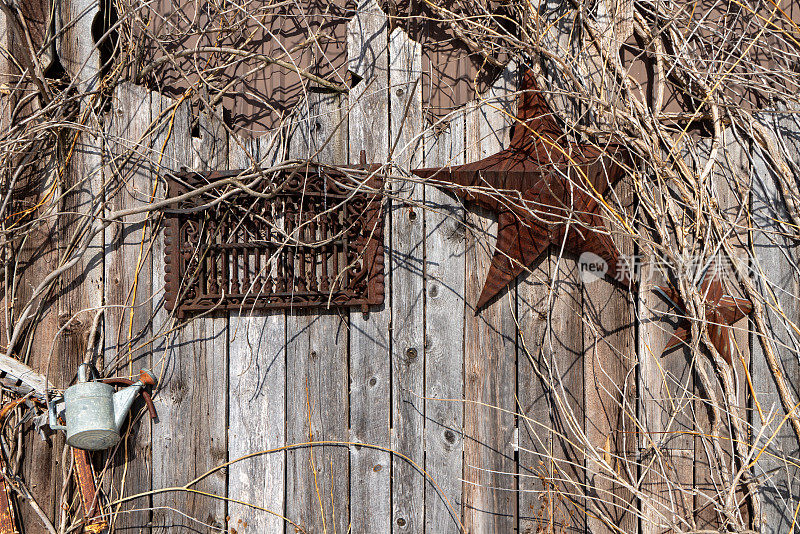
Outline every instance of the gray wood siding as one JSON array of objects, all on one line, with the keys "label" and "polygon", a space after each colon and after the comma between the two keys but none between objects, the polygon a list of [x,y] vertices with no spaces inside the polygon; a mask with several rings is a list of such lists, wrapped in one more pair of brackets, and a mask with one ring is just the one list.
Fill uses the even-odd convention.
[{"label": "gray wood siding", "polygon": [[[70,383],[87,346],[88,328],[100,306],[105,306],[99,364],[110,374],[135,375],[141,367],[152,366],[160,382],[154,398],[159,416],[152,423],[139,402],[119,448],[94,460],[108,467],[103,483],[114,527],[123,532],[494,533],[517,532],[663,532],[677,509],[692,521],[685,530],[717,529],[725,520],[704,496],[715,488],[712,474],[745,439],[762,447],[784,416],[762,342],[746,330],[747,318],[737,325],[741,361],[735,363],[740,420],[721,429],[722,453],[695,426],[708,418],[695,365],[716,376],[685,347],[662,354],[676,323],[653,288],[664,281],[654,277],[630,295],[608,281],[581,283],[576,258],[562,257],[554,246],[481,312],[474,312],[493,250],[497,223],[491,214],[464,205],[438,187],[413,179],[411,169],[479,160],[507,145],[515,106],[516,66],[509,66],[487,93],[433,126],[424,110],[420,49],[369,0],[348,26],[348,68],[358,78],[347,95],[310,90],[302,111],[287,122],[285,143],[273,135],[245,142],[224,127],[221,108],[199,113],[199,137],[193,137],[190,106],[130,84],[115,89],[101,139],[78,133],[62,185],[67,217],[22,250],[28,283],[49,273],[74,235],[107,211],[143,205],[165,198],[164,170],[238,168],[296,158],[335,164],[356,163],[363,149],[369,162],[386,164],[386,302],[375,309],[209,314],[182,325],[164,310],[164,244],[159,215],[132,216],[106,228],[70,275],[81,283],[61,289],[37,324],[36,340],[25,350],[28,363],[41,371],[49,366],[51,343],[64,357],[50,371],[59,388]],[[754,258],[752,283],[774,298],[763,315],[775,332],[774,351],[792,388],[800,384],[796,331],[783,328],[782,316],[800,322],[796,243],[786,242],[774,226],[783,219],[779,188],[759,146],[742,146],[731,132],[722,148],[731,165],[711,178],[722,211],[732,218],[743,201],[751,204],[754,230],[740,236],[739,247],[750,247]],[[755,464],[765,532],[787,532],[800,499],[796,464],[784,460],[798,453],[794,434],[786,423]],[[61,451],[62,436],[43,444],[32,432],[25,436],[21,472],[43,512],[55,517],[66,470],[53,451]],[[94,84],[90,50],[78,38],[63,52],[71,58],[66,67],[86,88]],[[795,119],[758,118],[800,159]],[[631,485],[653,498],[634,504],[631,490],[610,480],[624,464],[631,468]],[[732,192],[730,172],[747,177],[753,191]],[[22,522],[33,533],[42,527],[37,515],[23,505]],[[81,324],[59,335],[60,319],[77,314]],[[743,393],[749,374],[759,404]],[[588,448],[604,452],[588,462],[580,450]],[[622,253],[632,254],[632,244],[617,240]],[[631,190],[616,191],[635,208]],[[113,191],[111,198],[97,198],[96,191]],[[632,413],[645,425],[635,428]]]}]

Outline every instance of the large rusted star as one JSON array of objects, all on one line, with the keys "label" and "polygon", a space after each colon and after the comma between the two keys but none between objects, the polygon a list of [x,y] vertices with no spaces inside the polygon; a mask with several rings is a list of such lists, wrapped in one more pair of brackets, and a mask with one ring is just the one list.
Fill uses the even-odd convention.
[{"label": "large rusted star", "polygon": [[[710,340],[722,358],[731,366],[734,352],[733,325],[741,319],[752,312],[753,306],[749,300],[724,294],[721,281],[717,276],[707,275],[700,287],[701,292],[704,296],[705,303],[705,317]],[[665,352],[688,340],[690,333],[690,323],[688,319],[684,319],[664,348]],[[685,313],[686,307],[678,291],[670,287],[661,286],[657,289],[664,296],[676,307]]]},{"label": "large rusted star", "polygon": [[599,198],[622,176],[623,170],[616,162],[623,154],[618,145],[610,145],[602,149],[586,144],[569,141],[554,119],[546,103],[537,89],[532,72],[526,71],[523,76],[516,120],[509,147],[480,161],[459,166],[419,169],[412,171],[418,176],[447,185],[460,199],[477,204],[498,214],[498,236],[494,254],[477,307],[481,309],[553,244],[575,254],[594,253],[606,262],[609,274],[628,286],[629,278],[627,269],[618,269],[619,253],[604,226],[597,201],[588,193],[592,189]]}]

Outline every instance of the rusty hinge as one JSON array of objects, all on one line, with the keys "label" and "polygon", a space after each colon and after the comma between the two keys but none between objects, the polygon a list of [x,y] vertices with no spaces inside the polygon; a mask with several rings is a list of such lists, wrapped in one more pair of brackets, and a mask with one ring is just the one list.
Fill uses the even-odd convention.
[{"label": "rusty hinge", "polygon": [[[254,175],[246,176],[243,171],[203,172],[183,171],[166,175],[169,198],[174,198],[217,182],[223,182],[165,212],[165,307],[181,316],[214,309],[222,310],[327,307],[367,307],[384,301],[384,216],[382,204],[383,176],[378,173],[380,165],[363,165],[346,168],[304,163],[287,167],[258,181]],[[258,183],[244,191],[233,184]],[[214,201],[225,195],[223,202]]]}]

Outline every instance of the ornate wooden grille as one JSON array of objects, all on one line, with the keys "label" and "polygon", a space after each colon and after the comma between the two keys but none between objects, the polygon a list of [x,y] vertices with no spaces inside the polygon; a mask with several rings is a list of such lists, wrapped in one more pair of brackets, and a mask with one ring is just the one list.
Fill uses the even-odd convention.
[{"label": "ornate wooden grille", "polygon": [[[207,206],[235,186],[225,184],[180,203],[165,214],[166,307],[181,316],[213,309],[243,310],[277,308],[340,307],[379,305],[384,299],[383,211],[380,192],[384,180],[377,172],[378,166],[358,166],[353,173],[316,164],[300,164],[275,173],[274,178],[248,192],[237,191],[218,203]],[[205,173],[183,171],[167,175],[167,195],[173,198],[223,179],[239,177],[243,170]]]}]

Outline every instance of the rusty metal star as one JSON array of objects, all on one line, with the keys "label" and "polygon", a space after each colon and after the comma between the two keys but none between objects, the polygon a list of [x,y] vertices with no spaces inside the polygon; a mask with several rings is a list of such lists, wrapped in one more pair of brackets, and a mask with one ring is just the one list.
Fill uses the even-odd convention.
[{"label": "rusty metal star", "polygon": [[[445,186],[461,199],[481,206],[498,214],[498,238],[491,264],[476,310],[481,309],[553,244],[575,254],[594,253],[606,262],[608,276],[615,277],[627,286],[630,282],[627,269],[620,269],[618,251],[604,226],[597,200],[623,175],[623,168],[616,162],[624,155],[620,146],[612,145],[602,148],[567,140],[537,88],[531,70],[523,73],[516,120],[509,147],[480,161],[463,165],[413,170],[414,174]],[[594,190],[594,196],[588,193],[589,188]]]},{"label": "rusty metal star", "polygon": [[[710,340],[720,355],[731,366],[734,351],[733,325],[741,319],[752,312],[753,306],[749,300],[724,294],[721,281],[718,276],[707,275],[702,283],[700,289],[705,299],[705,317]],[[687,342],[690,334],[690,321],[685,317],[665,347],[664,352],[668,351],[682,343]],[[658,291],[673,305],[685,313],[686,307],[678,291],[671,287],[659,286]]]}]

